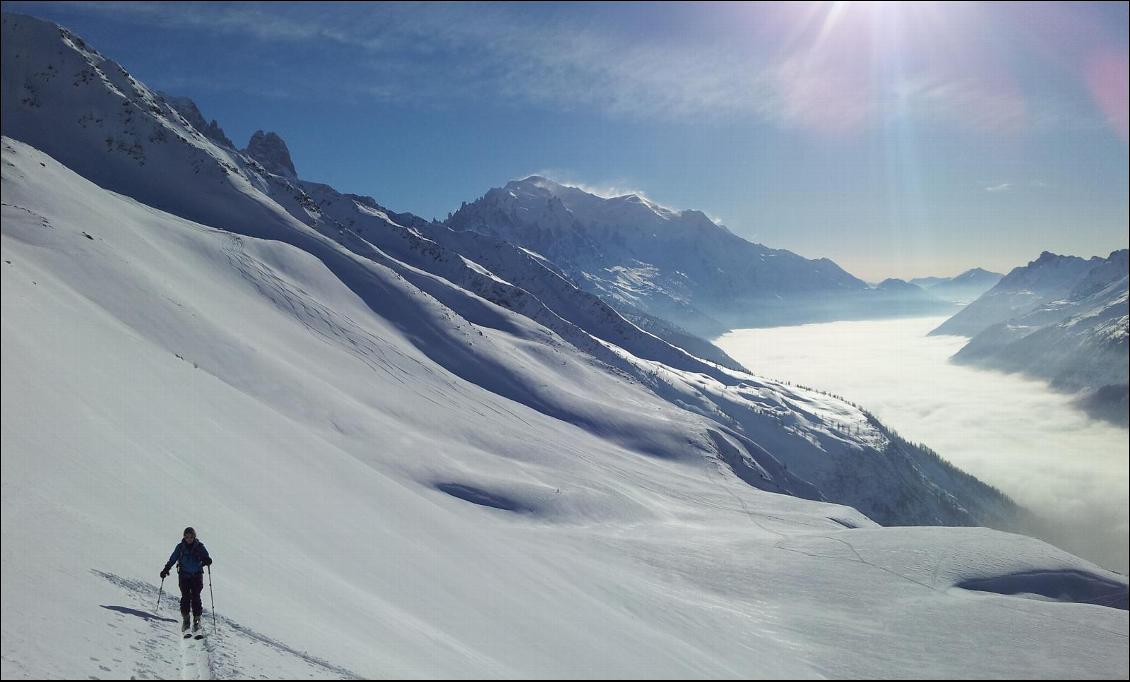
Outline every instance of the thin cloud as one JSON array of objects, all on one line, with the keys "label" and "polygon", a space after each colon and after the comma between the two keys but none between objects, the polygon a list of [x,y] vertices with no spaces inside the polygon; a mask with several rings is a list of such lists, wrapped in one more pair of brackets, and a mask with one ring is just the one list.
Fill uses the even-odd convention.
[{"label": "thin cloud", "polygon": [[988,192],[996,193],[1009,191],[1013,188],[1013,184],[1009,182],[1005,182],[998,184],[984,187],[984,190]]},{"label": "thin cloud", "polygon": [[574,187],[594,195],[607,199],[633,194],[652,202],[661,204],[668,208],[672,207],[656,201],[647,195],[645,191],[637,188],[637,183],[625,180],[620,180],[602,183],[592,183],[576,179],[574,173],[557,168],[544,168],[522,175],[519,179],[534,176],[543,177],[559,184]]},{"label": "thin cloud", "polygon": [[[554,169],[545,169],[526,174],[517,179],[533,176],[539,176],[559,184],[576,188],[604,199],[610,199],[630,195],[634,195],[653,205],[675,213],[682,213],[684,209],[677,208],[668,203],[656,200],[634,183],[623,181],[595,184],[574,179],[570,173]],[[708,218],[716,224],[722,226],[720,220],[714,216],[707,214]]]},{"label": "thin cloud", "polygon": [[[980,130],[1017,131],[1079,117],[1079,111],[1042,102],[1035,106],[1007,79],[986,68],[993,76],[971,81],[969,69],[926,59],[937,46],[916,44],[923,36],[903,35],[895,49],[883,50],[892,37],[875,28],[866,3],[829,14],[830,3],[814,3],[803,8],[776,6],[716,8],[750,30],[703,36],[690,31],[675,38],[650,36],[622,22],[593,20],[591,14],[557,6],[532,7],[491,4],[365,4],[360,10],[347,3],[314,13],[308,4],[266,4],[58,3],[73,12],[89,13],[148,27],[213,31],[270,44],[325,45],[350,52],[349,64],[361,74],[314,84],[342,96],[441,107],[448,103],[473,101],[601,113],[630,118],[704,121],[748,117],[782,126],[835,134],[856,132],[892,118],[909,117],[957,123]],[[978,8],[950,7],[939,20],[983,24],[992,17]],[[887,62],[913,64],[893,69]]]}]

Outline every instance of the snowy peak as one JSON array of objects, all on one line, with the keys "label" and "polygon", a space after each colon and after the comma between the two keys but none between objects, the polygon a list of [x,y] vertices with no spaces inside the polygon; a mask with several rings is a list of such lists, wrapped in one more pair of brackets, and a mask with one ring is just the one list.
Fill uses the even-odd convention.
[{"label": "snowy peak", "polygon": [[1069,295],[1075,287],[1085,280],[1092,269],[1106,262],[1102,257],[1086,259],[1074,256],[1057,255],[1044,250],[1036,259],[1021,267],[1014,268],[993,287],[930,333],[975,336],[988,328],[1037,309],[1043,304]]},{"label": "snowy peak", "polygon": [[1087,259],[1075,256],[1055,254],[1044,250],[1038,258],[1021,267],[1015,268],[1004,277],[989,293],[996,295],[1009,292],[1020,293],[1032,293],[1046,297],[1066,295],[1077,284],[1097,265],[1102,264],[1105,259],[1097,256]]},{"label": "snowy peak", "polygon": [[293,178],[297,175],[287,146],[284,140],[276,133],[257,130],[252,136],[244,152],[260,163],[270,172],[275,174]]},{"label": "snowy peak", "polygon": [[569,188],[565,185],[558,183],[543,176],[537,175],[532,175],[523,179],[509,181],[504,188],[512,190],[515,189],[534,189],[556,195]]},{"label": "snowy peak", "polygon": [[595,222],[623,227],[630,227],[639,220],[652,220],[657,219],[667,221],[680,218],[689,213],[706,218],[701,212],[676,210],[661,205],[635,192],[610,196],[603,196],[573,185],[564,184],[539,175],[533,175],[526,178],[509,182],[503,188],[507,194],[516,199],[526,198],[543,199],[551,197],[559,199],[566,208],[584,222]]},{"label": "snowy peak", "polygon": [[179,102],[187,117],[175,104],[145,86],[117,64],[88,47],[82,39],[52,23],[6,12],[3,17],[2,66],[3,79],[2,118],[3,133],[45,152],[65,166],[105,188],[126,195],[152,207],[211,226],[243,225],[274,226],[284,208],[261,195],[267,181],[259,174],[259,164],[218,140],[218,124],[211,137],[195,126],[203,119],[195,105]]},{"label": "snowy peak", "polygon": [[[784,250],[775,250],[742,239],[697,210],[677,210],[665,207],[636,192],[606,197],[535,174],[488,191],[480,200],[464,205],[445,222],[452,230],[480,232],[531,250],[554,262],[579,286],[597,294],[622,311],[668,319],[696,333],[708,336],[751,321],[754,306],[775,305],[785,297],[817,296],[827,292],[866,292],[869,287],[826,259],[810,260]],[[723,322],[723,317],[735,315],[747,319]]]},{"label": "snowy peak", "polygon": [[1078,301],[1091,296],[1126,278],[1128,274],[1128,254],[1127,249],[1112,252],[1106,259],[1095,258],[1091,259],[1093,266],[1079,282],[1075,284],[1068,296],[1069,300]]},{"label": "snowy peak", "polygon": [[1031,281],[1047,281],[1055,277],[1052,273],[1078,272],[1083,271],[1092,263],[1101,259],[1097,257],[1086,259],[1077,256],[1056,254],[1044,250],[1035,260],[1031,261],[1025,266],[1015,269],[1006,275],[1005,282],[1013,282],[1020,279],[1027,279]]}]

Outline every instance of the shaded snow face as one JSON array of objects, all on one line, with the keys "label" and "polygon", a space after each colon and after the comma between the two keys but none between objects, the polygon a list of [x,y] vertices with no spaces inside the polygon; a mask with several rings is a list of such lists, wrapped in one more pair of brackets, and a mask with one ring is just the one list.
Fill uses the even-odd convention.
[{"label": "shaded snow face", "polygon": [[880,419],[909,439],[925,443],[953,463],[1000,489],[1041,517],[1046,526],[1029,531],[1114,570],[1128,570],[1128,447],[1126,430],[1090,419],[1071,405],[1072,396],[1051,391],[1044,382],[952,364],[947,359],[965,344],[964,337],[925,337],[940,321],[938,317],[906,320],[845,322],[731,332],[715,342],[752,371],[831,391],[874,411]]}]

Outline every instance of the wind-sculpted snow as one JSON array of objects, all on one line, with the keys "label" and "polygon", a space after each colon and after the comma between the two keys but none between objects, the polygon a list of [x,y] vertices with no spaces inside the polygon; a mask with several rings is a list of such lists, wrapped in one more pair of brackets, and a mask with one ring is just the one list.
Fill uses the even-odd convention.
[{"label": "wind-sculpted snow", "polygon": [[436,488],[441,491],[456,498],[478,505],[514,513],[529,514],[537,513],[539,509],[535,504],[527,503],[501,493],[491,492],[475,487],[458,483],[437,483]]},{"label": "wind-sculpted snow", "polygon": [[957,588],[1010,595],[1022,595],[1061,601],[1091,604],[1126,610],[1128,606],[1128,593],[1126,584],[1089,573],[1072,570],[1038,571],[1014,573],[988,578],[975,578],[956,583]]},{"label": "wind-sculpted snow", "polygon": [[[1005,497],[889,431],[863,410],[837,398],[719,367],[640,330],[530,250],[428,224],[360,197],[299,180],[199,133],[175,110],[56,26],[5,14],[4,24],[3,261],[3,677],[98,675],[90,663],[131,638],[122,668],[153,675],[151,651],[163,652],[168,622],[138,617],[142,602],[121,603],[122,590],[155,574],[182,526],[193,524],[212,552],[222,635],[213,673],[289,675],[443,676],[885,676],[912,673],[1011,676],[1032,663],[1020,642],[1066,643],[1069,655],[1051,645],[1039,663],[1048,674],[1125,675],[1125,613],[1086,604],[1037,604],[1029,613],[1012,609],[1013,597],[963,598],[950,582],[920,580],[918,562],[889,559],[885,537],[940,572],[940,560],[1009,573],[1065,567],[1118,582],[1119,578],[1034,540],[985,530],[881,529],[875,523],[1006,523],[1016,509]],[[1009,648],[971,659],[962,632],[1007,632]],[[59,88],[37,73],[90,68],[92,90]],[[137,619],[140,630],[118,638],[104,619]],[[97,135],[131,140],[132,155],[98,146]],[[184,142],[137,142],[138,131],[162,131]],[[840,546],[837,556],[821,557],[811,544]],[[943,548],[955,536],[967,543],[948,555]],[[273,668],[247,665],[270,653]],[[846,631],[844,623],[880,623]],[[102,120],[96,136],[83,125]]]}]

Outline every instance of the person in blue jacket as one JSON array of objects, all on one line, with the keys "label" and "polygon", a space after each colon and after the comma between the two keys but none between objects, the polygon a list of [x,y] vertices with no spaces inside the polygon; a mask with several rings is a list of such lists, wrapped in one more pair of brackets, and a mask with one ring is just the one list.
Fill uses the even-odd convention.
[{"label": "person in blue jacket", "polygon": [[212,560],[202,542],[197,539],[195,531],[191,526],[184,530],[183,539],[175,548],[160,575],[163,580],[168,576],[173,565],[178,563],[178,580],[181,593],[180,610],[182,617],[182,631],[187,631],[189,624],[189,615],[190,607],[193,617],[193,630],[199,630],[202,611],[201,595],[203,587],[203,573],[205,567],[211,565]]}]

